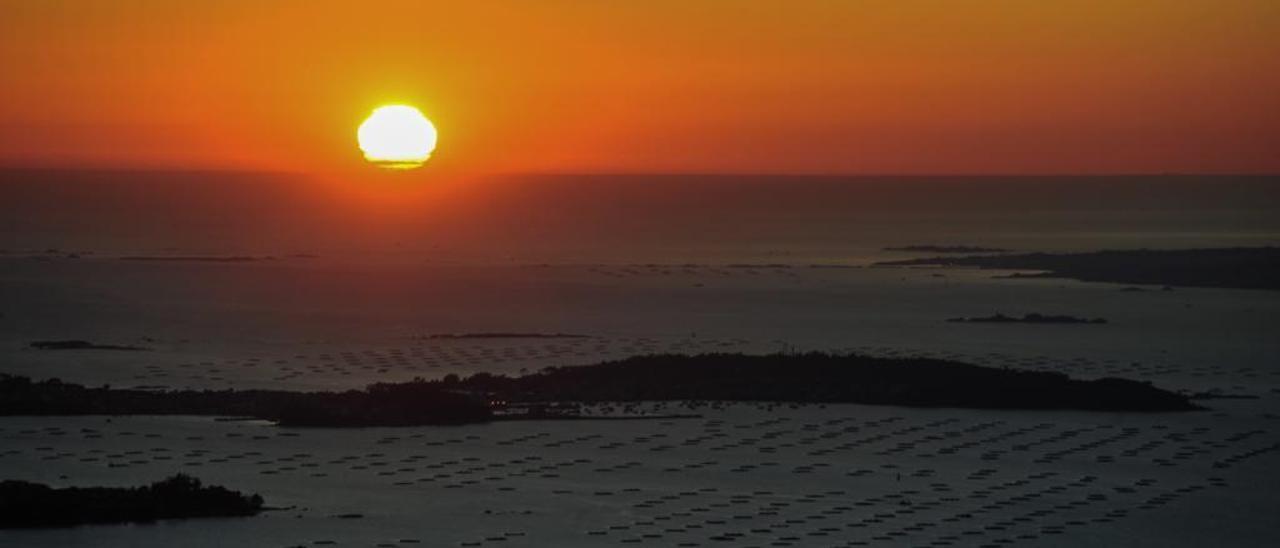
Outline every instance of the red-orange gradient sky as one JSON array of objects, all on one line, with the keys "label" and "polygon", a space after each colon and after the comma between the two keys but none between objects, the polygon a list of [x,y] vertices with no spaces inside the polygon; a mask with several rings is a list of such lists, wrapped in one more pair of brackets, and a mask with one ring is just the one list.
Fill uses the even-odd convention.
[{"label": "red-orange gradient sky", "polygon": [[440,128],[440,147],[427,169],[441,172],[1032,173],[1166,172],[1280,172],[1280,3],[1275,0],[921,1],[914,0],[593,2],[562,0],[516,2],[0,0],[0,164],[255,169],[325,173],[364,169],[353,139],[356,126],[372,107],[393,101],[418,105]]}]

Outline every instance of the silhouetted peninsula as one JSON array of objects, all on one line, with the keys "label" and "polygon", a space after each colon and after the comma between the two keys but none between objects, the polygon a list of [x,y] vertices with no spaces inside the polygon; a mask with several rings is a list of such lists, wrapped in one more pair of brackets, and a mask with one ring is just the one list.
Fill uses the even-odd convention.
[{"label": "silhouetted peninsula", "polygon": [[873,404],[936,407],[1134,411],[1168,411],[1198,409],[1185,396],[1153,387],[1148,383],[1112,378],[1088,381],[1074,380],[1063,374],[985,367],[946,360],[812,353],[757,355],[730,354],[650,355],[586,366],[554,367],[516,378],[482,372],[463,379],[451,374],[442,379],[375,384],[362,391],[333,392],[245,391],[158,391],[84,387],[55,380],[33,382],[26,378],[0,375],[0,415],[173,415],[244,416],[275,421],[282,426],[346,427],[457,424],[526,418],[514,415],[495,416],[494,409],[514,404],[547,403],[568,404],[544,418],[577,418],[574,403],[615,401],[680,401],[695,400]]},{"label": "silhouetted peninsula", "polygon": [[441,334],[434,334],[424,337],[427,339],[438,340],[461,339],[488,339],[511,338],[590,338],[589,335],[562,333],[530,333],[508,332],[473,332],[475,333]]},{"label": "silhouetted peninsula", "polygon": [[912,245],[888,247],[881,248],[883,251],[896,252],[916,252],[939,253],[1003,253],[1011,250],[1001,248],[959,245],[939,245],[923,244],[921,245]]},{"label": "silhouetted peninsula", "polygon": [[726,264],[724,267],[734,269],[789,269],[793,266],[785,263],[733,263],[731,264]]},{"label": "silhouetted peninsula", "polygon": [[1066,315],[1047,315],[1036,313],[1029,313],[1020,317],[1008,316],[1000,313],[989,316],[981,317],[966,317],[948,318],[946,322],[961,323],[1018,323],[1041,324],[1107,324],[1107,320],[1103,318],[1083,318]]},{"label": "silhouetted peninsula", "polygon": [[486,402],[467,394],[443,390],[441,383],[415,382],[395,384],[374,384],[361,391],[329,392],[300,392],[269,390],[163,391],[133,389],[94,388],[53,380],[35,382],[23,377],[0,375],[0,416],[29,415],[186,415],[249,417],[274,421],[283,426],[312,426],[343,427],[460,424],[489,421],[492,415]]},{"label": "silhouetted peninsula", "polygon": [[54,488],[41,484],[13,480],[0,482],[0,529],[64,527],[86,524],[149,522],[163,519],[248,516],[256,515],[263,509],[263,499],[258,495],[247,495],[218,486],[204,486],[198,479],[184,475],[178,475],[146,486],[131,488],[83,487]]},{"label": "silhouetted peninsula", "polygon": [[121,257],[120,260],[131,261],[177,262],[248,262],[267,261],[274,260],[274,257],[268,256],[264,257],[242,256],[170,256],[161,255],[157,256],[129,256]]},{"label": "silhouetted peninsula", "polygon": [[482,373],[447,384],[457,389],[489,393],[510,401],[550,401],[569,402],[698,400],[876,404],[931,407],[1104,410],[1111,411],[1174,411],[1198,409],[1185,396],[1153,387],[1147,383],[1114,378],[1085,381],[1071,379],[1064,374],[985,367],[945,360],[809,353],[795,354],[745,355],[741,354],[650,355],[586,366],[554,367],[517,378]]},{"label": "silhouetted peninsula", "polygon": [[150,348],[128,345],[100,344],[82,340],[58,340],[56,341],[37,341],[30,343],[30,347],[41,350],[105,350],[128,351],[147,351],[151,350]]},{"label": "silhouetted peninsula", "polygon": [[1043,253],[986,256],[938,257],[879,262],[877,266],[960,266],[986,269],[1031,270],[1046,271],[1038,274],[1020,274],[1010,277],[1027,278],[1069,278],[1084,281],[1198,287],[1280,290],[1280,247],[1170,250],[1110,250],[1086,253],[1049,254]]}]

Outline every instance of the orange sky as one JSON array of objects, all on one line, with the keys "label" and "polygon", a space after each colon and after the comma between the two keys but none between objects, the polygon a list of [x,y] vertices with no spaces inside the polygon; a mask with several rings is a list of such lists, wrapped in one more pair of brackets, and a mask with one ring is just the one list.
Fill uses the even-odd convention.
[{"label": "orange sky", "polygon": [[588,2],[573,0],[510,2],[0,0],[0,164],[255,169],[331,173],[363,169],[353,131],[370,109],[386,102],[414,103],[436,123],[442,137],[428,170],[470,172],[1097,173],[1102,172],[1280,172],[1280,3],[1275,0],[925,1],[901,0]]}]

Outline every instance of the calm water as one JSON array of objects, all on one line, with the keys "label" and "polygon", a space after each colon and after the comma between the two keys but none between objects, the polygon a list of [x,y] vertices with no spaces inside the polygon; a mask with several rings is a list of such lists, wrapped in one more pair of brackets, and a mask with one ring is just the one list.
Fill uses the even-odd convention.
[{"label": "calm water", "polygon": [[2,171],[0,181],[0,248],[19,255],[51,248],[103,254],[312,254],[331,261],[437,263],[864,262],[884,246],[920,243],[979,244],[1029,250],[1262,245],[1280,242],[1280,178],[1211,176],[1159,177],[854,177],[607,176],[517,177],[462,181],[432,179],[428,171],[416,179],[332,183],[296,176],[233,174]]}]

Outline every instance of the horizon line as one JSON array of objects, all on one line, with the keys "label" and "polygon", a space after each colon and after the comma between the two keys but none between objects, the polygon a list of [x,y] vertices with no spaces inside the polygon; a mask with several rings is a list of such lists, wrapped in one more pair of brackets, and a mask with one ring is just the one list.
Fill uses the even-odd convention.
[{"label": "horizon line", "polygon": [[[1230,171],[1127,171],[1105,172],[888,172],[820,172],[798,171],[758,171],[752,172],[722,171],[539,171],[522,171],[478,173],[462,175],[477,178],[535,177],[713,177],[735,178],[742,177],[837,178],[924,178],[928,177],[949,178],[977,177],[1000,178],[1028,177],[1043,178],[1061,177],[1081,178],[1136,177],[1280,177],[1280,172]],[[0,172],[60,172],[233,174],[246,175],[325,176],[320,172],[288,170],[198,166],[187,167],[169,166],[63,166],[8,164],[0,164]],[[455,172],[446,174],[452,178],[460,175]]]}]

